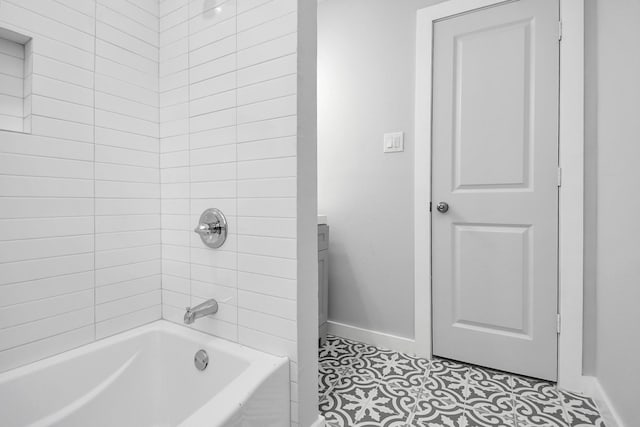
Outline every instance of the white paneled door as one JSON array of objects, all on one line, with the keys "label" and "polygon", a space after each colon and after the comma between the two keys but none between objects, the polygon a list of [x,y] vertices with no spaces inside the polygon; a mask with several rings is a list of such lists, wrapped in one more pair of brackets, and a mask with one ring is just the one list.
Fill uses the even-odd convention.
[{"label": "white paneled door", "polygon": [[435,23],[433,52],[432,197],[433,202],[432,233],[433,351],[435,355],[529,376],[551,380],[557,379],[558,207],[559,0],[520,0],[455,16]]}]

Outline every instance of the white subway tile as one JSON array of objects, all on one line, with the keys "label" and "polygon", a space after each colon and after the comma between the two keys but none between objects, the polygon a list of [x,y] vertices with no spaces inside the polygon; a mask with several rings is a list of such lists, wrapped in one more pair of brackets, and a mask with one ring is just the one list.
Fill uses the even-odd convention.
[{"label": "white subway tile", "polygon": [[238,246],[238,252],[244,254],[265,255],[265,256],[286,258],[291,259],[296,259],[297,247],[297,243],[296,239],[286,238],[275,238],[260,236],[239,235],[237,244]]},{"label": "white subway tile", "polygon": [[176,246],[170,245],[165,243],[162,247],[162,260],[169,260],[179,262],[183,262],[188,263],[190,260],[190,255],[188,247]]},{"label": "white subway tile", "polygon": [[98,287],[121,282],[130,281],[135,279],[142,278],[157,274],[161,271],[160,260],[155,260],[142,262],[101,269],[96,270],[96,286]]},{"label": "white subway tile", "polygon": [[6,285],[0,286],[0,306],[5,307],[14,305],[18,305],[32,301],[39,300],[46,301],[51,298],[61,295],[76,293],[94,288],[93,271],[89,271],[75,274],[58,276]]},{"label": "white subway tile", "polygon": [[[157,154],[159,151],[159,146],[158,139],[149,136],[137,135],[113,129],[103,128],[95,128],[95,140],[96,145],[100,145],[132,150],[149,152],[153,154],[144,156],[144,160],[139,162],[127,163],[142,166],[157,167]],[[108,162],[110,158],[112,163],[130,162],[127,158],[128,151],[99,148],[96,152],[97,159]],[[118,155],[122,156],[118,162]]]},{"label": "white subway tile", "polygon": [[[146,20],[148,25],[138,25],[140,23],[129,17],[137,10],[131,4],[121,1],[113,1],[104,3],[110,7],[106,7],[98,2],[96,9],[98,24],[105,23],[114,28],[126,34],[144,42],[151,46],[155,46],[156,50],[158,46],[158,33],[157,24],[151,20]],[[96,33],[98,37],[104,36],[100,32],[100,24],[96,28]]]},{"label": "white subway tile", "polygon": [[238,51],[237,56],[237,64],[238,68],[244,68],[288,55],[296,53],[297,49],[297,33],[292,33],[276,39],[264,42],[254,46]]},{"label": "white subway tile", "polygon": [[297,349],[296,342],[282,338],[256,330],[240,326],[238,329],[239,343],[269,353],[281,356],[285,356],[292,360],[297,360]]},{"label": "white subway tile", "polygon": [[266,3],[242,13],[238,14],[237,23],[239,32],[243,31],[292,12],[297,10],[297,0],[273,0],[273,1]]},{"label": "white subway tile", "polygon": [[148,217],[143,221],[150,226],[156,224],[159,228],[158,215],[161,205],[160,200],[154,199],[106,199],[95,199],[96,214],[101,217],[123,215],[156,215],[151,218]]},{"label": "white subway tile", "polygon": [[237,341],[238,332],[238,328],[236,324],[219,320],[212,317],[204,317],[192,325],[192,328],[225,339],[232,341]]},{"label": "white subway tile", "polygon": [[292,341],[296,341],[297,337],[297,329],[295,321],[250,310],[239,308],[238,311],[238,325],[249,328]]},{"label": "white subway tile", "polygon": [[192,51],[222,39],[235,35],[236,25],[235,19],[228,19],[194,34],[189,37],[189,47]]},{"label": "white subway tile", "polygon": [[189,220],[189,215],[175,215],[167,214],[163,213],[161,217],[162,225],[162,230],[170,230],[191,231]]},{"label": "white subway tile", "polygon": [[292,279],[296,279],[297,275],[297,264],[295,259],[290,259],[280,258],[273,256],[264,256],[239,253],[237,259],[238,270],[245,272],[262,274],[285,278]]},{"label": "white subway tile", "polygon": [[160,290],[161,282],[159,273],[155,275],[118,283],[111,285],[103,286],[96,288],[96,304],[102,304],[106,302],[127,298],[133,296],[147,293],[156,290]]},{"label": "white subway tile", "polygon": [[94,103],[94,93],[92,89],[72,83],[65,82],[58,79],[46,77],[42,75],[34,74],[32,78],[32,82],[31,93],[35,95],[41,95],[50,98],[82,105],[93,107]]},{"label": "white subway tile", "polygon": [[297,54],[291,54],[286,56],[278,58],[238,70],[237,75],[237,81],[238,87],[247,86],[296,73],[297,69]]},{"label": "white subway tile", "polygon": [[285,76],[239,88],[237,92],[238,96],[238,105],[244,105],[290,95],[295,95],[297,92],[297,75],[288,75]]},{"label": "white subway tile", "polygon": [[238,179],[280,178],[281,177],[295,177],[297,172],[297,161],[296,157],[284,157],[286,158],[266,159],[238,162]]},{"label": "white subway tile", "polygon": [[[152,183],[159,184],[160,179],[158,170],[154,168],[125,165],[121,165],[106,163],[95,163],[95,179],[100,180],[122,181],[144,183]],[[158,193],[159,189],[158,185],[158,190],[154,189],[152,193]]]},{"label": "white subway tile", "polygon": [[161,183],[163,184],[185,183],[189,182],[190,178],[190,167],[175,167],[173,168],[165,168],[161,170]]},{"label": "white subway tile", "polygon": [[129,67],[135,70],[153,75],[158,73],[158,63],[156,60],[145,57],[135,52],[127,50],[126,48],[113,44],[106,40],[96,38],[96,55],[100,57],[108,59],[112,61]]},{"label": "white subway tile", "polygon": [[236,163],[222,163],[218,164],[195,166],[190,167],[190,178],[192,183],[202,182],[225,181],[231,181],[236,179],[237,169]]},{"label": "white subway tile", "polygon": [[252,198],[254,199],[238,198],[238,215],[248,217],[261,217],[284,218],[295,218],[296,216],[297,203],[295,198],[280,198],[264,199]]},{"label": "white subway tile", "polygon": [[89,253],[93,251],[94,243],[93,235],[81,235],[77,236],[73,236],[31,239],[4,241],[0,241],[0,263],[6,263],[43,258],[55,257],[69,255]]},{"label": "white subway tile", "polygon": [[203,198],[207,199],[216,198],[236,198],[236,183],[233,181],[214,181],[210,182],[195,182],[190,184],[190,198]]},{"label": "white subway tile", "polygon": [[194,14],[189,23],[189,28],[190,34],[195,34],[210,27],[218,25],[222,22],[228,20],[236,15],[236,0],[228,0],[220,3],[215,8],[207,7],[198,9],[197,7],[193,9]]},{"label": "white subway tile", "polygon": [[237,95],[235,90],[228,91],[209,96],[204,97],[193,100],[189,103],[189,110],[192,117],[235,107],[237,102],[236,99]]},{"label": "white subway tile", "polygon": [[[131,116],[134,118],[152,122],[154,127],[157,128],[157,124],[159,120],[159,111],[157,106],[151,106],[101,92],[95,92],[95,108],[100,110]],[[104,127],[111,127],[108,123]]]},{"label": "white subway tile", "polygon": [[0,152],[58,158],[91,161],[93,160],[93,144],[54,138],[10,132],[2,132],[0,140]]},{"label": "white subway tile", "polygon": [[215,284],[230,287],[235,287],[237,282],[236,274],[237,274],[235,270],[213,267],[195,264],[190,264],[190,275],[193,280],[210,284]]},{"label": "white subway tile", "polygon": [[[249,291],[251,294],[262,294],[296,301],[295,300],[297,295],[297,283],[295,280],[244,272],[238,272],[238,288],[245,291]],[[255,298],[260,296],[256,295]]]},{"label": "white subway tile", "polygon": [[[204,300],[213,298],[226,308],[236,305],[236,291],[235,287],[222,286],[214,283],[209,283],[192,280],[191,283],[191,295]],[[236,319],[231,319],[223,315],[219,317],[223,320],[235,322]]]},{"label": "white subway tile", "polygon": [[145,104],[151,106],[156,106],[158,103],[158,95],[156,91],[139,85],[132,78],[132,81],[124,81],[104,74],[96,73],[95,78],[96,91],[107,93],[116,96]]},{"label": "white subway tile", "polygon": [[190,87],[190,95],[192,100],[211,95],[232,90],[236,88],[236,75],[235,70],[215,77],[211,76],[208,78],[199,82],[191,82]]},{"label": "white subway tile", "polygon": [[237,217],[237,231],[239,235],[247,235],[273,237],[295,238],[297,234],[296,223],[296,218],[273,218],[251,217]]},{"label": "white subway tile", "polygon": [[[121,215],[97,216],[95,220],[96,226],[96,233],[104,233],[147,230],[158,230],[160,227],[160,217],[156,214],[151,214],[147,215]],[[124,203],[128,203],[128,201],[124,201]]]},{"label": "white subway tile", "polygon": [[138,23],[154,32],[157,38],[159,27],[159,17],[158,13],[148,11],[141,7],[139,2],[126,0],[98,0],[98,2],[118,12],[120,16],[126,17],[130,18],[133,22],[127,21],[129,28],[135,27],[136,28],[140,26],[135,24]]},{"label": "white subway tile", "polygon": [[93,182],[90,180],[58,178],[48,178],[24,176],[0,176],[0,196],[5,197],[9,196],[18,197],[93,197]]},{"label": "white subway tile", "polygon": [[266,120],[251,123],[247,123],[238,125],[238,142],[246,142],[272,138],[276,138],[296,135],[297,129],[297,116],[288,116],[288,117]]},{"label": "white subway tile", "polygon": [[[190,282],[189,278],[180,277],[166,274],[162,276],[162,289],[174,292],[183,294],[188,296],[190,291]],[[182,305],[178,307],[185,307],[191,304],[187,302],[187,305]],[[163,263],[169,263],[173,261],[165,261],[163,259]]]},{"label": "white subway tile", "polygon": [[162,294],[162,301],[163,305],[174,307],[180,309],[191,306],[191,299],[187,289],[187,293],[177,292],[167,289],[163,289]]},{"label": "white subway tile", "polygon": [[94,326],[90,325],[64,333],[56,335],[18,347],[0,352],[0,372],[2,372],[31,363],[38,360],[81,346],[90,342],[94,339]]},{"label": "white subway tile", "polygon": [[238,307],[260,312],[271,315],[280,317],[291,320],[296,320],[297,315],[296,300],[288,299],[268,295],[261,293],[256,293],[244,290],[238,290]]},{"label": "white subway tile", "polygon": [[42,217],[42,212],[47,212],[48,217],[77,216],[82,216],[93,215],[93,200],[90,198],[81,199],[77,198],[37,198],[13,197],[13,198],[3,198],[3,206],[0,212],[0,219],[9,219],[38,218]]},{"label": "white subway tile", "polygon": [[161,250],[160,245],[151,245],[150,246],[146,246],[102,251],[96,251],[95,258],[95,263],[96,269],[100,269],[132,264],[155,260],[161,258]]},{"label": "white subway tile", "polygon": [[95,198],[130,198],[134,199],[147,198],[160,198],[160,184],[137,182],[125,182],[107,181],[95,180]]},{"label": "white subway tile", "polygon": [[212,42],[189,52],[188,64],[191,68],[214,60],[236,52],[236,37],[234,35]]},{"label": "white subway tile", "polygon": [[137,246],[143,246],[158,245],[161,243],[160,238],[160,233],[156,230],[135,230],[125,232],[96,234],[95,239],[95,247],[96,251],[102,251],[125,248],[129,248]]},{"label": "white subway tile", "polygon": [[101,339],[136,327],[148,323],[152,322],[161,318],[161,308],[159,303],[157,305],[137,311],[125,314],[102,322],[96,323],[96,339]]},{"label": "white subway tile", "polygon": [[163,224],[162,234],[161,232],[162,243],[168,245],[181,246],[188,247],[190,244],[190,237],[191,230],[184,230],[166,229]]},{"label": "white subway tile", "polygon": [[161,296],[160,290],[156,289],[149,292],[111,301],[96,305],[96,321],[99,322],[127,314],[147,308],[155,306],[160,304]]},{"label": "white subway tile", "polygon": [[43,319],[86,308],[92,308],[94,304],[94,293],[92,289],[82,291],[28,302],[26,302],[0,308],[0,329],[7,328]]},{"label": "white subway tile", "polygon": [[31,218],[24,218],[0,220],[0,241],[7,240],[14,240],[81,235],[86,235],[93,234],[94,226],[93,216],[80,217],[40,218],[35,219]]},{"label": "white subway tile", "polygon": [[96,161],[105,163],[122,164],[134,166],[147,167],[152,168],[157,167],[159,161],[157,153],[140,151],[138,150],[105,145],[95,145],[95,157]]},{"label": "white subway tile", "polygon": [[[238,45],[238,49],[244,49],[293,33],[297,32],[297,14],[293,12],[285,15],[251,28],[237,34]],[[257,0],[263,2],[265,0]]]},{"label": "white subway tile", "polygon": [[33,114],[31,120],[32,134],[37,135],[86,142],[93,143],[93,131],[94,127],[91,125],[80,123],[76,123],[59,119],[41,116]]},{"label": "white subway tile", "polygon": [[0,154],[0,170],[3,174],[28,176],[64,178],[93,179],[93,164],[87,161],[82,161],[33,156],[10,154]]},{"label": "white subway tile", "polygon": [[5,329],[0,330],[0,351],[9,349],[62,333],[88,325],[93,322],[93,307],[90,307],[55,316]]},{"label": "white subway tile", "polygon": [[[192,150],[197,150],[201,148],[213,147],[215,146],[233,144],[236,142],[236,127],[234,126],[219,128],[190,134],[190,147]],[[198,153],[195,151],[192,154]]]},{"label": "white subway tile", "polygon": [[199,65],[189,69],[189,77],[191,83],[196,83],[234,71],[236,68],[236,54],[233,53],[222,57]]}]

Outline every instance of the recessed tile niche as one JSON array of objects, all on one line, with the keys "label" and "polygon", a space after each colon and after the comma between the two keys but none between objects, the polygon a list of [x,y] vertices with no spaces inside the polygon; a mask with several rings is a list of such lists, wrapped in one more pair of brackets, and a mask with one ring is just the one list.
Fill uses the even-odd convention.
[{"label": "recessed tile niche", "polygon": [[29,133],[31,132],[31,79],[32,69],[31,38],[7,29],[0,28],[0,130]]}]

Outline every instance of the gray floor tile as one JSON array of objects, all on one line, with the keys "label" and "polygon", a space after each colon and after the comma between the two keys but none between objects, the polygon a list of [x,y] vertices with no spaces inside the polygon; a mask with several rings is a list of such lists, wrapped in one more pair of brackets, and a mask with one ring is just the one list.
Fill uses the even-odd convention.
[{"label": "gray floor tile", "polygon": [[428,360],[336,337],[330,336],[319,352],[319,379],[320,411],[326,417],[328,427],[490,427],[570,427],[605,426],[594,402],[587,397],[558,390],[553,383],[514,375],[443,359]]}]

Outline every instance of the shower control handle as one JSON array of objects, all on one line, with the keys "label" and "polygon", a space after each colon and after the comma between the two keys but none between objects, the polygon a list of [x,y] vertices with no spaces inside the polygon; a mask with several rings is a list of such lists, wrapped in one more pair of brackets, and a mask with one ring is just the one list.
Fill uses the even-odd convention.
[{"label": "shower control handle", "polygon": [[445,213],[449,210],[449,206],[448,203],[444,202],[439,202],[436,207],[437,211],[441,213]]},{"label": "shower control handle", "polygon": [[204,211],[201,216],[198,224],[194,230],[200,237],[203,243],[208,247],[216,249],[223,245],[226,239],[228,231],[227,221],[224,215],[220,210],[213,208]]},{"label": "shower control handle", "polygon": [[199,224],[193,231],[201,236],[207,236],[210,234],[220,234],[222,228],[220,224],[218,223],[202,223],[204,224]]}]

